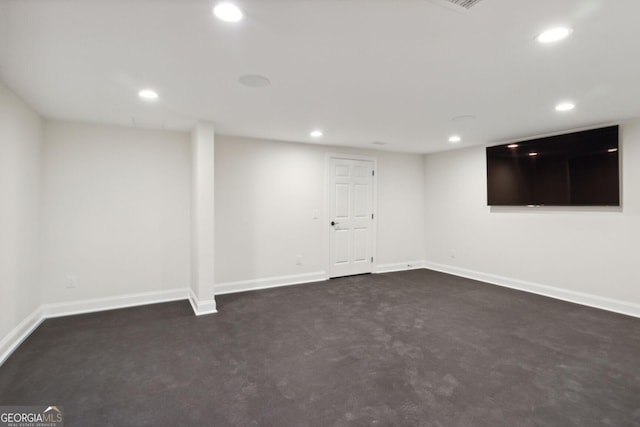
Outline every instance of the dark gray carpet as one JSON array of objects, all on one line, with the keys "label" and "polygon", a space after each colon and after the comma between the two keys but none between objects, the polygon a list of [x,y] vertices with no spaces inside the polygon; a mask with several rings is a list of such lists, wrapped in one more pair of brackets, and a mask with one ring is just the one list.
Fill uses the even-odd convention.
[{"label": "dark gray carpet", "polygon": [[187,301],[46,320],[0,369],[0,405],[63,405],[67,426],[347,426],[625,426],[640,425],[640,319],[624,316],[425,270],[351,277],[325,282],[217,297],[220,314],[195,318]]}]

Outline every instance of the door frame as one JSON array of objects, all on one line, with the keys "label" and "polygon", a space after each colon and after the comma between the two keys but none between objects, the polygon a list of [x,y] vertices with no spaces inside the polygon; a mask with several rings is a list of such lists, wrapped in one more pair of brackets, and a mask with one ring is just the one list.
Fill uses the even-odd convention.
[{"label": "door frame", "polygon": [[372,208],[374,217],[372,221],[372,234],[371,253],[374,260],[372,264],[372,273],[376,273],[378,264],[377,253],[377,222],[378,218],[377,207],[377,201],[378,197],[377,190],[378,171],[377,162],[377,156],[356,154],[352,154],[333,152],[326,152],[325,157],[324,201],[323,211],[324,223],[323,227],[325,239],[325,243],[324,247],[327,248],[325,267],[326,274],[325,276],[327,280],[331,278],[331,263],[334,249],[331,244],[331,228],[329,214],[329,188],[331,168],[330,167],[331,160],[336,159],[349,160],[368,161],[372,162],[374,173],[372,181]]}]

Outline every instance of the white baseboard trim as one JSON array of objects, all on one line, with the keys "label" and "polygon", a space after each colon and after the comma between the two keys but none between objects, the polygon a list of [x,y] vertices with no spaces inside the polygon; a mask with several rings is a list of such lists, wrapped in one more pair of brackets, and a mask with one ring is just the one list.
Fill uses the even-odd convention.
[{"label": "white baseboard trim", "polygon": [[169,290],[140,293],[118,296],[92,299],[60,303],[46,304],[42,306],[42,313],[44,318],[50,318],[109,310],[130,307],[188,299],[190,295],[190,288],[180,288]]},{"label": "white baseboard trim", "polygon": [[554,287],[502,276],[470,270],[448,265],[430,262],[424,262],[424,268],[484,282],[553,298],[587,306],[609,311],[640,318],[640,304],[637,304],[615,299]]},{"label": "white baseboard trim", "polygon": [[[11,331],[0,340],[0,366],[4,363],[13,352],[45,319],[50,318],[130,307],[188,299],[196,316],[217,313],[215,300],[199,301],[189,287],[171,290],[142,293],[62,303],[46,304],[36,309]],[[381,273],[424,268],[514,289],[640,318],[640,304],[593,295],[482,272],[426,261],[408,262],[378,265],[375,273]],[[224,283],[216,286],[216,295],[323,281],[328,279],[327,272],[319,272]]]},{"label": "white baseboard trim", "polygon": [[42,322],[44,319],[42,315],[42,309],[39,307],[24,319],[0,341],[0,367],[18,347]]},{"label": "white baseboard trim", "polygon": [[196,316],[200,316],[210,314],[217,313],[216,303],[215,299],[211,300],[202,301],[198,299],[194,292],[190,289],[189,296],[189,301]]},{"label": "white baseboard trim", "polygon": [[384,273],[402,271],[418,269],[423,269],[426,262],[422,260],[420,261],[412,261],[377,265],[375,273]]},{"label": "white baseboard trim", "polygon": [[267,278],[223,283],[215,286],[215,294],[218,295],[262,289],[300,284],[328,280],[328,274],[324,271],[308,273],[303,274],[273,277]]},{"label": "white baseboard trim", "polygon": [[[168,302],[187,299],[191,302],[191,290],[187,288],[176,289],[161,291],[132,294],[112,297],[92,299],[61,303],[44,304],[39,307],[4,337],[0,341],[0,365],[2,365],[6,360],[33,331],[46,319],[71,315],[83,314],[129,307]],[[210,309],[210,306],[204,306],[203,310]],[[215,300],[212,307],[215,313]]]}]

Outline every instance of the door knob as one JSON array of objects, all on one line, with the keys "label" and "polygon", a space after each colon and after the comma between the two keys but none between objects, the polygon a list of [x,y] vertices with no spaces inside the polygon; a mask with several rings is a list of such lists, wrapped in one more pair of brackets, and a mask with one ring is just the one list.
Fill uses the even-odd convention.
[{"label": "door knob", "polygon": [[333,221],[331,221],[330,225],[331,223],[331,227],[332,226],[338,225],[340,223]]}]

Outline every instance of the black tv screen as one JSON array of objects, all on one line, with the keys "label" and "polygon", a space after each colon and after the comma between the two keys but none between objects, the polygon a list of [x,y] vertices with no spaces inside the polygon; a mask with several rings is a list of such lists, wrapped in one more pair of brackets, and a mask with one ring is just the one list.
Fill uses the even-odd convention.
[{"label": "black tv screen", "polygon": [[601,128],[489,147],[486,148],[487,168],[487,195],[488,205],[519,206],[620,206],[619,145],[619,126]]}]

